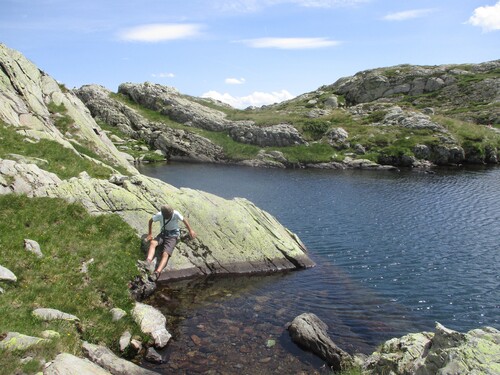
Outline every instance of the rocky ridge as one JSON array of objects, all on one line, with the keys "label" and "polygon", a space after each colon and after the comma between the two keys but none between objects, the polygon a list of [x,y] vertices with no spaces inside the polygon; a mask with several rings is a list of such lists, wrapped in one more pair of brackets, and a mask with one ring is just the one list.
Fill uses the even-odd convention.
[{"label": "rocky ridge", "polygon": [[[210,162],[237,163],[262,167],[298,168],[316,167],[337,169],[358,168],[374,164],[401,167],[427,167],[435,165],[459,165],[464,163],[485,164],[498,164],[499,155],[498,128],[492,127],[482,135],[461,135],[443,125],[446,121],[438,116],[463,120],[473,127],[500,124],[500,60],[480,64],[446,65],[431,67],[406,65],[368,70],[340,79],[335,83],[279,104],[239,111],[202,99],[183,95],[176,89],[146,82],[142,84],[124,83],[118,88],[118,94],[143,107],[157,112],[174,122],[183,126],[182,130],[171,125],[148,124],[144,119],[137,121],[137,113],[131,115],[125,104],[116,105],[111,93],[91,94],[97,87],[90,85],[75,91],[90,109],[94,117],[122,129],[128,121],[139,127],[131,134],[146,141],[154,149],[159,149],[168,160],[179,157]],[[234,142],[261,147],[260,152],[252,160],[236,160],[226,155],[222,147],[204,137],[202,146],[195,139],[196,128],[227,134]],[[332,162],[314,162],[290,161],[288,156],[282,152],[283,148],[294,146],[308,147],[318,143],[331,145]],[[377,153],[377,161],[371,155],[371,163],[352,162],[370,153]],[[400,150],[391,149],[391,143],[401,143]],[[235,115],[246,120],[231,120],[228,113]],[[363,139],[365,132],[372,133],[371,138]],[[263,125],[257,123],[261,117],[266,118]],[[343,139],[334,138],[341,132]],[[344,117],[345,125],[337,120]],[[306,134],[312,129],[314,136]],[[275,158],[272,153],[281,153]]]},{"label": "rocky ridge", "polygon": [[[378,68],[360,72],[351,77],[340,78],[335,84],[321,88],[332,91],[337,95],[344,96],[348,106],[377,101],[391,101],[396,102],[403,97],[408,97],[410,102],[419,106],[431,103],[444,113],[455,108],[469,108],[469,111],[463,111],[462,119],[470,121],[479,121],[485,124],[498,122],[500,117],[500,109],[498,105],[500,101],[500,60],[477,64],[426,66],[400,65],[387,68]],[[470,107],[472,103],[484,107],[474,111]]]},{"label": "rocky ridge", "polygon": [[[83,103],[77,98],[75,94],[61,86],[51,77],[39,69],[20,53],[0,44],[0,120],[13,127],[20,133],[31,139],[47,138],[53,140],[70,149],[83,157],[75,148],[74,144],[82,144],[94,151],[110,163],[110,170],[113,165],[122,167],[132,174],[138,173],[136,169],[128,162],[126,158],[102,132]],[[61,114],[50,110],[51,106],[64,108],[68,115],[72,120],[68,130],[64,132],[56,126],[56,119]]]}]

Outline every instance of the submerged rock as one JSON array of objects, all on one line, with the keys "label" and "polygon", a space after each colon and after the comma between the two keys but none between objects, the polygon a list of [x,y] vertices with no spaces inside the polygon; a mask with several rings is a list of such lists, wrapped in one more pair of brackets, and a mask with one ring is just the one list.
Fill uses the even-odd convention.
[{"label": "submerged rock", "polygon": [[288,328],[292,340],[301,346],[317,355],[326,361],[329,366],[335,371],[339,371],[352,366],[353,360],[349,354],[338,347],[330,338],[327,333],[328,326],[314,314],[310,313],[304,313],[294,319]]}]

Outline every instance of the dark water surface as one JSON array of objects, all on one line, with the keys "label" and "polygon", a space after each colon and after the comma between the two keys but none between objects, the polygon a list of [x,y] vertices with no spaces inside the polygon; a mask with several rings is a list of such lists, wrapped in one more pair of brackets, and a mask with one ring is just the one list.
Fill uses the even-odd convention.
[{"label": "dark water surface", "polygon": [[297,234],[309,249],[309,255],[318,265],[312,269],[268,276],[205,279],[179,282],[164,286],[148,302],[160,308],[169,318],[168,327],[175,339],[162,354],[169,362],[154,369],[166,373],[212,373],[217,374],[324,373],[323,363],[313,356],[298,349],[289,339],[285,325],[302,312],[313,312],[329,325],[329,334],[338,345],[350,352],[371,352],[382,340],[412,332],[433,329],[437,321],[452,329],[464,331],[486,325],[500,328],[500,168],[456,171],[437,170],[435,174],[398,172],[284,170],[179,163],[159,166],[141,166],[141,173],[160,179],[177,187],[188,187],[207,191],[226,198],[245,197],[272,214],[284,225]]}]

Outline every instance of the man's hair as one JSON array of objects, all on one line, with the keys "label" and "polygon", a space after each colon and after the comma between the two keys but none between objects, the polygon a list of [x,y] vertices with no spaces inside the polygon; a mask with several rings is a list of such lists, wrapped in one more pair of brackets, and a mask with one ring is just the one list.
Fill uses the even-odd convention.
[{"label": "man's hair", "polygon": [[172,217],[173,213],[173,208],[168,205],[163,205],[161,208],[161,212],[164,219],[169,219]]}]

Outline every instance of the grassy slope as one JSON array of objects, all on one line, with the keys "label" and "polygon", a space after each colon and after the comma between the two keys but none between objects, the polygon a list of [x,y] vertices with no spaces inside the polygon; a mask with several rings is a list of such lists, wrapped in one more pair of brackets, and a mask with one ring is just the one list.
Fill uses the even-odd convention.
[{"label": "grassy slope", "polygon": [[[36,143],[32,143],[25,141],[25,137],[17,133],[15,128],[7,125],[0,121],[0,158],[11,159],[10,154],[16,154],[45,160],[47,163],[39,163],[39,167],[50,172],[57,174],[60,178],[64,179],[77,176],[80,172],[87,171],[92,177],[101,178],[108,178],[112,173],[111,169],[101,165],[92,162],[79,156],[71,150],[54,141],[42,139]],[[81,146],[78,146],[80,151],[78,151],[94,157],[98,160],[98,156]]]},{"label": "grassy slope", "polygon": [[[137,273],[134,261],[139,258],[140,241],[132,229],[116,215],[91,216],[79,205],[66,203],[62,200],[46,198],[29,198],[17,195],[0,195],[0,234],[1,264],[15,273],[18,279],[17,283],[2,283],[5,292],[0,299],[0,332],[14,331],[29,335],[39,336],[43,330],[52,329],[60,332],[62,336],[51,344],[27,353],[0,354],[0,373],[13,373],[20,360],[28,355],[49,360],[61,350],[76,354],[80,351],[79,339],[95,343],[102,343],[115,350],[120,336],[127,329],[137,335],[138,330],[129,315],[117,323],[111,321],[110,309],[117,306],[129,312],[133,304],[126,285]],[[78,316],[81,321],[81,332],[77,331],[74,324],[57,322],[45,323],[31,317],[32,310],[39,307],[54,308]],[[40,259],[23,249],[23,239],[32,239],[40,244],[44,257]],[[80,272],[83,262],[95,259],[89,266],[88,278]],[[26,366],[36,371],[36,360]]]},{"label": "grassy slope", "polygon": [[[102,343],[113,349],[117,349],[119,336],[127,329],[134,334],[141,334],[129,316],[117,323],[111,322],[110,309],[117,306],[129,312],[133,303],[126,284],[138,273],[134,263],[140,256],[140,241],[133,229],[115,215],[91,216],[79,205],[66,203],[62,200],[46,198],[30,198],[16,195],[0,195],[0,264],[14,272],[18,278],[17,283],[0,283],[5,292],[0,298],[0,334],[11,331],[37,336],[44,330],[52,329],[61,333],[61,338],[48,345],[22,353],[0,353],[0,374],[12,374],[21,369],[26,373],[34,373],[41,370],[39,359],[49,360],[62,351],[79,354],[81,339],[94,343]],[[0,158],[9,158],[10,153],[47,160],[39,167],[57,174],[62,179],[73,177],[84,171],[95,177],[108,178],[112,170],[80,157],[54,141],[42,140],[35,144],[23,141],[24,137],[16,133],[14,128],[0,123]],[[81,320],[81,332],[73,324],[62,322],[44,323],[33,318],[30,313],[37,307],[55,308],[78,316]],[[24,238],[38,241],[45,256],[41,260],[23,249]],[[95,261],[89,265],[88,280],[80,271],[82,263],[91,259]],[[21,366],[19,360],[31,355],[33,360]]]}]

